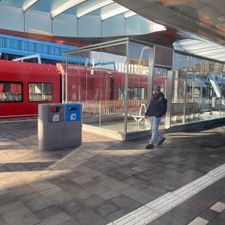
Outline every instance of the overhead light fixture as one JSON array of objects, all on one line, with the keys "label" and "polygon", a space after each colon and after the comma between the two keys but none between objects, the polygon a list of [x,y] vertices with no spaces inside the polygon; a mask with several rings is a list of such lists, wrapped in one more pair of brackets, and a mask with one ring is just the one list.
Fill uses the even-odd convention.
[{"label": "overhead light fixture", "polygon": [[124,18],[127,18],[132,16],[137,15],[136,13],[132,11],[127,11],[129,12],[124,13]]},{"label": "overhead light fixture", "polygon": [[104,20],[117,15],[124,13],[130,10],[122,6],[119,5],[110,10],[101,14],[101,20]]},{"label": "overhead light fixture", "polygon": [[67,10],[85,1],[86,0],[71,0],[67,2],[62,4],[58,7],[56,8],[51,11],[51,18],[53,18],[57,16]]},{"label": "overhead light fixture", "polygon": [[38,0],[26,0],[22,7],[23,12],[24,12],[29,9],[32,5],[36,3]]},{"label": "overhead light fixture", "polygon": [[98,2],[91,2],[93,3],[85,6],[79,10],[78,11],[76,15],[77,18],[81,18],[80,17],[85,15],[93,11],[108,5],[114,3],[114,1],[112,0],[102,0]]}]

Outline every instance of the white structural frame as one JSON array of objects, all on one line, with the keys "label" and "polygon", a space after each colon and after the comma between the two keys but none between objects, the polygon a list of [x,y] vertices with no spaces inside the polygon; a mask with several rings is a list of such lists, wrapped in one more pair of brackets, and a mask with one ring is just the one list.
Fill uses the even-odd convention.
[{"label": "white structural frame", "polygon": [[23,5],[22,7],[22,11],[25,12],[26,11],[33,5],[37,2],[39,1],[37,0],[26,0]]},{"label": "white structural frame", "polygon": [[55,8],[51,10],[50,15],[51,13],[51,17],[52,19],[54,18],[65,11],[87,0],[70,0],[66,2]]},{"label": "white structural frame", "polygon": [[108,8],[109,9],[104,9],[104,12],[101,13],[101,18],[102,22],[104,20],[120,14],[130,11],[130,10],[125,7],[122,6],[116,3],[113,4],[109,6],[113,6]]},{"label": "white structural frame", "polygon": [[90,2],[86,4],[82,7],[76,12],[76,17],[78,18],[96,10],[113,3],[115,2],[112,0],[97,0],[99,1]]}]

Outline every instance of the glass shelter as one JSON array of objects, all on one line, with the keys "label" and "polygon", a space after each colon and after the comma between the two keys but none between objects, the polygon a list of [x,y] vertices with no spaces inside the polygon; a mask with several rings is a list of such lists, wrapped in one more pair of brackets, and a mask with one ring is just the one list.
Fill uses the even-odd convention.
[{"label": "glass shelter", "polygon": [[104,133],[109,132],[120,134],[123,140],[148,134],[150,127],[149,121],[145,117],[145,112],[151,98],[153,84],[159,84],[162,91],[168,99],[168,111],[166,116],[162,120],[161,125],[161,129],[170,129],[171,127],[224,117],[225,100],[224,98],[225,90],[224,65],[221,63],[175,52],[170,48],[160,46],[127,38],[91,45],[78,49],[65,52],[67,58],[74,56],[80,58],[80,64],[76,63],[71,64],[67,61],[65,66],[65,90],[62,92],[66,102],[78,102],[82,104],[83,112],[83,123],[92,127],[95,131],[100,130]]},{"label": "glass shelter", "polygon": [[185,55],[175,51],[174,58],[174,62],[172,80],[172,89],[171,126],[176,125],[180,123],[184,124],[189,123],[203,121],[216,119],[225,117],[224,111],[225,109],[225,102],[224,98],[225,94],[225,69],[223,63],[201,58],[191,55]]}]

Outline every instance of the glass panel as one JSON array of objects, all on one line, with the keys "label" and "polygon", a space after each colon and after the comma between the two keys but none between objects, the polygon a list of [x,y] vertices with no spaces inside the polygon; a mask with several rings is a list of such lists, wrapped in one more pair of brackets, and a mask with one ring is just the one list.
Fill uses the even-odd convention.
[{"label": "glass panel", "polygon": [[[164,95],[166,98],[166,89],[167,75],[168,69],[159,67],[154,67],[153,74],[153,86],[156,85],[160,85],[161,89],[161,91]],[[161,120],[160,127],[160,129],[164,129],[165,127],[165,116],[163,116]]]},{"label": "glass panel", "polygon": [[171,124],[174,125],[181,123],[188,123],[197,121],[214,119],[223,116],[224,101],[223,88],[223,80],[224,82],[223,73],[223,65],[219,63],[212,62],[208,60],[176,53],[174,63],[175,61],[175,67],[177,70],[174,75],[173,82],[174,89],[173,90],[173,97],[171,119]]},{"label": "glass panel", "polygon": [[0,82],[0,102],[18,102],[22,101],[22,83],[14,82]]},{"label": "glass panel", "polygon": [[142,44],[133,42],[129,42],[129,47],[128,70],[128,113],[127,128],[127,132],[130,132],[144,130],[149,130],[150,126],[149,120],[145,119],[145,114],[148,104],[148,99],[147,101],[148,93],[148,79],[150,72],[150,68],[149,66],[151,63],[153,51],[151,46],[147,46]]},{"label": "glass panel", "polygon": [[48,102],[52,101],[53,97],[53,85],[50,83],[29,83],[29,101],[35,101]]},{"label": "glass panel", "polygon": [[100,126],[103,128],[121,132],[124,132],[125,101],[125,89],[126,67],[126,43],[119,43],[112,46],[110,44],[106,47],[101,47],[93,49],[89,49],[72,55],[80,59],[80,64],[68,64],[68,101],[73,102],[75,101],[81,103],[83,108],[83,123],[90,124],[96,126]]}]

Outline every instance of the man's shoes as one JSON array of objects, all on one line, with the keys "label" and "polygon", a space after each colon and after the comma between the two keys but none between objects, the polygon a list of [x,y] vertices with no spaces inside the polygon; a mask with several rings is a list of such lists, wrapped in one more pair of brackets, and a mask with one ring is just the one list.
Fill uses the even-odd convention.
[{"label": "man's shoes", "polygon": [[147,149],[153,149],[154,147],[154,145],[152,144],[148,144],[148,145],[144,147]]},{"label": "man's shoes", "polygon": [[163,143],[166,139],[165,137],[161,139],[158,143],[158,145],[162,145]]}]

